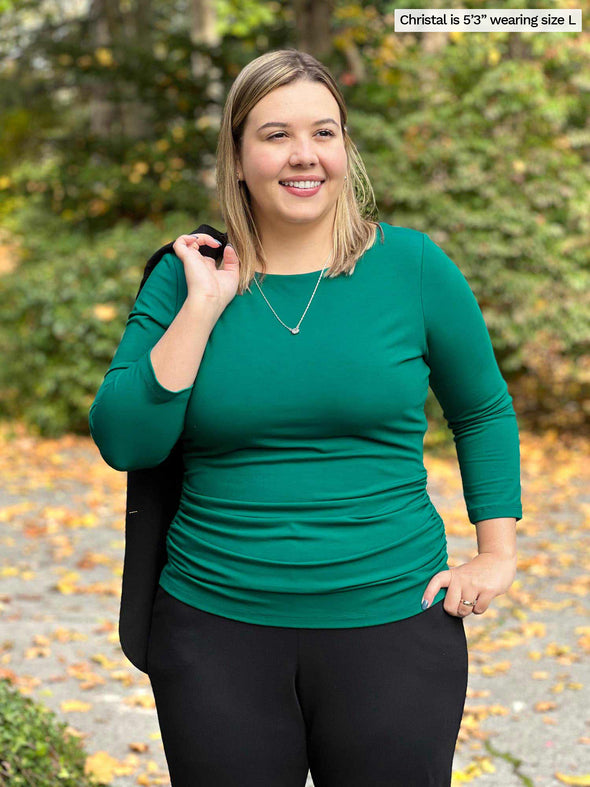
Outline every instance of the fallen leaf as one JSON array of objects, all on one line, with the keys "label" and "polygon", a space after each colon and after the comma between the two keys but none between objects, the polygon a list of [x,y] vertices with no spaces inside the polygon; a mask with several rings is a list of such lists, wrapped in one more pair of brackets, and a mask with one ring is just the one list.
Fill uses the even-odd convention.
[{"label": "fallen leaf", "polygon": [[108,783],[111,782],[115,774],[115,768],[119,765],[118,761],[105,751],[98,751],[86,758],[85,767],[85,774],[92,776],[97,780]]},{"label": "fallen leaf", "polygon": [[541,701],[534,704],[534,709],[539,712],[545,712],[549,710],[555,709],[557,707],[557,703],[552,701]]},{"label": "fallen leaf", "polygon": [[92,703],[85,702],[78,700],[66,700],[61,702],[61,705],[60,705],[62,712],[70,712],[74,711],[79,712],[86,712],[92,708]]},{"label": "fallen leaf", "polygon": [[571,776],[556,772],[555,776],[558,780],[564,784],[571,785],[578,787],[590,787],[590,774],[588,774],[577,776]]}]

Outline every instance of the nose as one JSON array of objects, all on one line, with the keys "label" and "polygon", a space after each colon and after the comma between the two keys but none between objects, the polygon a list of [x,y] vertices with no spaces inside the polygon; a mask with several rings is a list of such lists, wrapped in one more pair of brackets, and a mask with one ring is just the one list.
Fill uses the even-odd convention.
[{"label": "nose", "polygon": [[318,157],[313,148],[313,142],[305,139],[298,139],[293,141],[293,146],[289,158],[289,162],[291,166],[295,166],[298,164],[302,164],[305,166],[318,162]]}]

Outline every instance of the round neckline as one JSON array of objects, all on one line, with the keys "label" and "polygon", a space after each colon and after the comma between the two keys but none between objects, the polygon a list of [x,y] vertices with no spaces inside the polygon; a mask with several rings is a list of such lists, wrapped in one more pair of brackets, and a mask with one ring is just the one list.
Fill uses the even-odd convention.
[{"label": "round neckline", "polygon": [[[273,278],[277,279],[282,278],[299,278],[317,275],[324,269],[317,269],[317,270],[308,272],[287,274],[267,273],[264,274],[265,278]],[[258,271],[255,271],[255,276],[259,279],[262,275],[262,273]],[[329,267],[324,270],[329,270]]]}]

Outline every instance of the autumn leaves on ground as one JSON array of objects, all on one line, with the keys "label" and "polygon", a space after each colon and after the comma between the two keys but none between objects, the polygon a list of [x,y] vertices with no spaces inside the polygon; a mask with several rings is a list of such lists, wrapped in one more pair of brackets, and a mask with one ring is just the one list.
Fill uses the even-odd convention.
[{"label": "autumn leaves on ground", "polygon": [[[170,784],[148,677],[131,666],[120,650],[117,629],[123,552],[126,475],[106,466],[90,438],[67,436],[56,441],[31,437],[21,425],[5,424],[0,428],[1,462],[0,507],[0,624],[0,677],[8,677],[23,692],[51,708],[83,738],[88,755],[87,770],[114,787]],[[471,660],[468,695],[454,763],[453,786],[469,782],[498,787],[517,785],[590,785],[590,725],[588,714],[590,679],[590,468],[587,438],[565,438],[551,431],[540,437],[521,432],[524,519],[518,523],[519,555],[517,579],[507,594],[496,599],[485,614],[465,620]],[[436,457],[426,452],[430,496],[446,523],[451,566],[464,562],[476,553],[475,530],[466,517],[456,456]]]}]

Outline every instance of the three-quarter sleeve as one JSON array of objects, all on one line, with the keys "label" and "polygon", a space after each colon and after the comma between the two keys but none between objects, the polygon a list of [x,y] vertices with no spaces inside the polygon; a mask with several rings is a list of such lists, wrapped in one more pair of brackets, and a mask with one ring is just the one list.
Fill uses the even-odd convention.
[{"label": "three-quarter sleeve", "polygon": [[186,282],[179,282],[181,262],[174,254],[166,254],[152,271],[141,290],[129,315],[122,338],[89,411],[90,432],[104,460],[115,469],[126,471],[156,466],[166,459],[183,431],[186,409],[193,385],[174,392],[160,385],[152,365],[150,355],[152,349],[171,324],[179,310],[186,290]]},{"label": "three-quarter sleeve", "polygon": [[474,294],[460,269],[428,235],[423,234],[421,289],[426,351],[425,359],[430,369],[430,384],[454,437],[461,474],[465,502],[470,522],[474,524],[484,519],[508,517],[522,518],[519,432],[511,395],[498,366],[483,315]]}]

